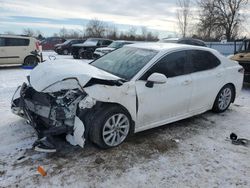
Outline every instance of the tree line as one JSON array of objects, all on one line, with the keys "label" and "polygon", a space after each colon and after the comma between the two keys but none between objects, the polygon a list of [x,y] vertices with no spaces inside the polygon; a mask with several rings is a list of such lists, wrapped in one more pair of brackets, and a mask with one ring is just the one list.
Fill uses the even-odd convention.
[{"label": "tree line", "polygon": [[[79,28],[78,30],[72,29],[68,29],[64,28],[60,29],[58,33],[54,33],[52,37],[61,37],[66,39],[79,38],[79,39],[92,37],[93,38],[106,38],[116,40],[142,41],[158,41],[158,33],[156,32],[149,31],[147,27],[141,27],[139,31],[136,27],[131,27],[126,31],[119,31],[115,25],[110,25],[105,22],[102,21],[97,19],[91,19],[86,25],[85,29],[80,30]],[[35,31],[30,28],[24,28],[22,34],[25,35],[35,37],[41,40],[44,38],[41,32],[38,30]],[[8,32],[5,33],[9,34],[13,34],[14,33]]]},{"label": "tree line", "polygon": [[[207,41],[216,41],[224,39],[228,41],[232,41],[238,38],[242,38],[244,34],[247,30],[244,26],[244,23],[246,23],[246,19],[244,15],[243,10],[248,6],[248,0],[198,0],[194,2],[190,0],[177,0],[177,7],[178,5],[177,14],[177,23],[179,31],[183,37],[190,36],[201,39]],[[193,8],[195,4],[199,8],[198,17],[195,17]],[[196,23],[193,23],[195,19]]]},{"label": "tree line", "polygon": [[[243,10],[247,7],[249,0],[176,0],[177,9],[176,10],[177,27],[181,37],[191,37],[201,39],[205,41],[218,41],[225,39],[228,41],[232,41],[236,39],[244,37],[244,33],[248,30],[243,26],[246,22],[246,18],[243,12]],[[77,30],[62,28],[58,33],[54,33],[54,36],[62,37],[66,39],[73,38],[81,38],[98,37],[107,38],[115,40],[121,40],[154,41],[158,41],[158,33],[150,31],[147,27],[131,27],[126,31],[121,31],[114,25],[107,24],[107,23],[97,19],[91,19],[82,30]],[[41,40],[43,38],[42,33],[38,30],[35,31],[30,28],[23,29],[23,34],[26,35],[36,37]],[[11,32],[5,32],[9,34],[14,34]]]}]

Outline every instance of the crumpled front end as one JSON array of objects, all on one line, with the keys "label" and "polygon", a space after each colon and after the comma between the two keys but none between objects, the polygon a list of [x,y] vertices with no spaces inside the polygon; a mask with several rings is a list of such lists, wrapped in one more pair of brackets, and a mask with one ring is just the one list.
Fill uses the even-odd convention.
[{"label": "crumpled front end", "polygon": [[[13,97],[11,107],[13,113],[27,119],[28,123],[32,125],[37,132],[39,138],[57,135],[65,133],[68,134],[67,139],[71,144],[76,145],[80,145],[82,148],[84,144],[84,138],[82,137],[84,132],[84,126],[80,119],[76,115],[78,107],[78,103],[84,99],[88,95],[82,91],[78,89],[66,90],[68,91],[63,90],[59,92],[52,93],[48,93],[38,92],[31,87],[24,83],[23,85],[18,87]],[[75,132],[76,128],[78,132],[78,136]],[[80,133],[82,138],[78,137]]]}]

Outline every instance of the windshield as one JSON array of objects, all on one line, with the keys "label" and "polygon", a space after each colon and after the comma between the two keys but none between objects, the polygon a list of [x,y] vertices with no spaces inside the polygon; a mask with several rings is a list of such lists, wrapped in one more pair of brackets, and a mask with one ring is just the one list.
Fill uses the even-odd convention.
[{"label": "windshield", "polygon": [[95,46],[97,45],[98,39],[87,39],[84,43],[84,45]]},{"label": "windshield", "polygon": [[117,76],[122,78],[126,80],[129,80],[134,76],[158,53],[158,51],[146,49],[142,49],[131,47],[123,47],[108,54],[102,57],[91,63],[94,66],[98,68],[106,71]]},{"label": "windshield", "polygon": [[118,49],[116,48],[120,48],[126,43],[122,42],[113,42],[107,47]]},{"label": "windshield", "polygon": [[66,40],[63,44],[65,45],[70,43],[72,40]]}]

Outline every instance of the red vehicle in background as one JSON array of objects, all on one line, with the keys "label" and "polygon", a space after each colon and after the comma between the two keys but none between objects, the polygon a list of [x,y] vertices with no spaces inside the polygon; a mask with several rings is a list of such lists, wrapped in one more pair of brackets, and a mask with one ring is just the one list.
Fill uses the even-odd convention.
[{"label": "red vehicle in background", "polygon": [[60,44],[65,42],[66,40],[64,38],[58,37],[49,37],[45,39],[46,40],[41,41],[40,45],[41,45],[43,50],[54,50],[54,46],[57,44]]}]

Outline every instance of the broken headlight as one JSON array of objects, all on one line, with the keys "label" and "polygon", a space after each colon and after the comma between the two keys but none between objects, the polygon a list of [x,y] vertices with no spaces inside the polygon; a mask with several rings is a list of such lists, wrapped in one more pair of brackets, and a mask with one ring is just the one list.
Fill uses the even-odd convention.
[{"label": "broken headlight", "polygon": [[68,106],[77,98],[81,95],[84,97],[85,95],[86,97],[86,93],[84,93],[78,90],[69,90],[67,91],[62,91],[51,94],[56,99],[56,103],[61,106]]}]

